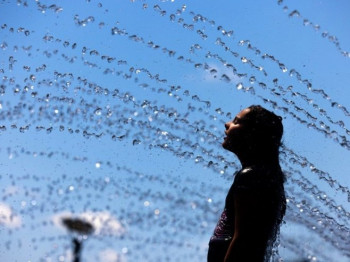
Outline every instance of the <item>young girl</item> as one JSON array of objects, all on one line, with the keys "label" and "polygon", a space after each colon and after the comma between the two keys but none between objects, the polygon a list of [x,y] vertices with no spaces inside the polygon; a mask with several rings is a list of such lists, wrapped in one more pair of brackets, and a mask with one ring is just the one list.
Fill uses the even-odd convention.
[{"label": "young girl", "polygon": [[272,246],[276,238],[286,207],[285,193],[283,184],[285,179],[279,164],[279,149],[283,132],[282,118],[260,106],[253,105],[241,111],[232,121],[225,124],[226,136],[222,144],[223,148],[230,151],[236,155],[241,163],[242,169],[235,174],[233,183],[227,195],[224,209],[209,243],[208,262],[257,262],[268,261],[271,255]]}]

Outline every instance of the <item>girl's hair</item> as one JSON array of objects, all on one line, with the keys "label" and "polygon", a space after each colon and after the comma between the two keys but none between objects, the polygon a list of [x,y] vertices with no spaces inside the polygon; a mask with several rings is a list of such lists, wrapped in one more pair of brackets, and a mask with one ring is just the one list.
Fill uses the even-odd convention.
[{"label": "girl's hair", "polygon": [[283,133],[282,117],[275,115],[275,114],[259,105],[252,105],[249,107],[250,111],[244,118],[244,125],[248,128],[250,135],[251,143],[255,150],[256,150],[260,153],[270,154],[272,156],[279,156],[279,148],[281,145],[281,141]]},{"label": "girl's hair", "polygon": [[244,118],[244,125],[246,126],[249,133],[249,143],[258,157],[266,159],[267,158],[272,161],[276,164],[279,163],[279,149],[281,145],[281,140],[283,133],[282,117],[278,116],[275,114],[259,105],[252,105],[249,107],[250,111]]},{"label": "girl's hair", "polygon": [[279,164],[279,150],[283,133],[282,117],[278,116],[272,112],[259,105],[252,105],[249,107],[250,111],[244,116],[244,126],[247,127],[247,131],[250,139],[249,144],[255,152],[255,156],[269,163],[267,167],[270,172],[267,173],[271,182],[276,182],[280,185],[281,191],[280,190],[281,200],[276,208],[276,220],[273,231],[271,233],[271,237],[269,241],[269,246],[266,252],[266,257],[269,257],[272,253],[273,244],[276,240],[279,234],[279,228],[286,211],[286,203],[283,183],[286,181],[285,176]]}]

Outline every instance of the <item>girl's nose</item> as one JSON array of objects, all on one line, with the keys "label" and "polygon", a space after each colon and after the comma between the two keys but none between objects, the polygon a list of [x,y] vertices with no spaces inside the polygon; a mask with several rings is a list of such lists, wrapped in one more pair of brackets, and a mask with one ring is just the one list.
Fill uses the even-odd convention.
[{"label": "girl's nose", "polygon": [[225,122],[225,129],[228,129],[229,127],[228,121],[226,124]]}]

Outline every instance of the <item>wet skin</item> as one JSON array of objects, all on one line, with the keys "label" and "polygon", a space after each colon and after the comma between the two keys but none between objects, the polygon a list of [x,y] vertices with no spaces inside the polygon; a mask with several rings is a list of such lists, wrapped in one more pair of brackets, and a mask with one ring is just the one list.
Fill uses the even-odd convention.
[{"label": "wet skin", "polygon": [[250,108],[246,108],[236,115],[236,116],[233,120],[226,123],[225,126],[225,135],[226,135],[222,144],[223,148],[237,154],[242,150],[247,138],[247,133],[245,129],[244,120],[245,116],[250,112]]}]

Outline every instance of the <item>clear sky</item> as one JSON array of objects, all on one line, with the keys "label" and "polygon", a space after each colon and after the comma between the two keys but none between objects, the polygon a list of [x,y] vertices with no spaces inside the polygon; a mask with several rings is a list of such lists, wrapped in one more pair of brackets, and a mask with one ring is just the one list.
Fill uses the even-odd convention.
[{"label": "clear sky", "polygon": [[350,123],[349,83],[350,67],[350,22],[348,1],[203,1],[20,1],[0,1],[0,139],[0,183],[0,261],[71,261],[71,235],[63,227],[60,220],[64,217],[81,218],[93,224],[96,231],[84,240],[83,261],[205,261],[208,242],[223,207],[225,195],[232,182],[232,174],[240,168],[237,159],[221,148],[225,122],[231,119],[242,109],[252,104],[260,104],[282,116],[285,130],[280,163],[287,176],[288,211],[281,232],[278,257],[286,261],[350,261],[349,245],[350,233],[350,181],[349,177]]}]

